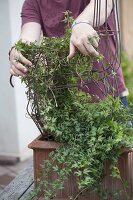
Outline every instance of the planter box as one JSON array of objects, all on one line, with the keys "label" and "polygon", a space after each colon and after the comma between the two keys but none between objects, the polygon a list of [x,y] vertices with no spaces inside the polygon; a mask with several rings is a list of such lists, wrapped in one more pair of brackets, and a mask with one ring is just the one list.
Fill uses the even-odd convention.
[{"label": "planter box", "polygon": [[[41,140],[41,136],[37,138],[31,143],[27,146],[31,149],[33,149],[33,156],[34,168],[34,172],[35,188],[37,185],[37,180],[40,176],[40,170],[41,172],[40,166],[45,160],[49,159],[49,153],[59,147],[60,144],[55,142]],[[129,149],[122,149],[122,153],[120,158],[119,159],[119,167],[121,175],[123,179],[123,180],[127,180],[129,185],[128,190],[128,191],[133,197],[133,149],[127,148]],[[77,186],[76,186],[75,182],[75,178],[72,174],[65,183],[65,188],[62,190],[58,191],[57,196],[54,200],[68,200],[70,196],[75,196],[78,192]],[[104,183],[104,187],[109,189],[111,192],[122,189],[122,185],[120,181],[116,179],[112,179],[109,175],[109,165],[108,160],[105,164],[105,169],[106,175],[103,182]],[[94,194],[90,193],[86,193],[77,200],[99,200],[99,198]],[[52,178],[56,177],[56,173],[52,173],[50,177],[50,181]],[[120,200],[124,200],[126,199],[124,195],[121,196]],[[109,199],[112,200],[114,199]]]}]

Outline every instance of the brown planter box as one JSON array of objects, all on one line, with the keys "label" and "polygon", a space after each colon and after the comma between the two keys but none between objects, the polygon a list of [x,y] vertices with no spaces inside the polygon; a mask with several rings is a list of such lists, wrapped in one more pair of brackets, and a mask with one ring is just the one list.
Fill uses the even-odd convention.
[{"label": "brown planter box", "polygon": [[[55,142],[41,140],[41,136],[37,138],[31,143],[27,146],[31,149],[33,149],[33,156],[34,168],[34,172],[35,188],[37,185],[37,179],[39,178],[40,170],[40,164],[42,164],[45,160],[49,159],[49,153],[59,147],[60,144]],[[123,180],[127,180],[129,185],[128,190],[132,197],[133,195],[133,149],[129,148],[125,149],[122,149],[122,153],[120,158],[119,159],[119,167],[121,175],[123,179]],[[70,196],[75,196],[78,192],[77,186],[76,186],[75,182],[75,178],[72,174],[65,183],[65,188],[62,190],[58,191],[57,196],[54,200],[68,200]],[[112,192],[117,190],[122,189],[122,185],[120,181],[116,179],[112,179],[109,175],[109,165],[106,161],[105,166],[106,176],[103,182],[105,188],[109,188]],[[80,197],[79,200],[99,200],[99,198],[94,194],[87,193]],[[120,200],[124,200],[126,199],[124,195],[123,194]],[[55,174],[51,174],[51,179],[56,176]],[[114,199],[109,199],[112,200]]]}]

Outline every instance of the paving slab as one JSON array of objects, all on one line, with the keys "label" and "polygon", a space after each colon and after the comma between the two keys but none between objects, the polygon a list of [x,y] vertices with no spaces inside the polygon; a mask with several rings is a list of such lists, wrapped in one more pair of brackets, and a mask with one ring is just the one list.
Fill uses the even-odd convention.
[{"label": "paving slab", "polygon": [[0,200],[17,200],[22,199],[23,195],[25,195],[25,194],[33,184],[33,167],[31,164],[30,166],[26,168],[22,171],[19,174],[9,185],[5,187],[5,188],[2,192],[1,194],[0,192]]}]

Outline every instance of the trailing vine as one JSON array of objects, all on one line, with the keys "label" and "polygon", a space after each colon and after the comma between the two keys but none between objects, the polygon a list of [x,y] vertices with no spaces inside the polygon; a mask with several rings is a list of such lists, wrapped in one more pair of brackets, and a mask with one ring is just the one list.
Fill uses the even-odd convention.
[{"label": "trailing vine", "polygon": [[[66,16],[67,28],[64,37],[60,38],[43,38],[41,44],[33,43],[29,44],[23,43],[20,41],[16,44],[16,48],[33,63],[32,67],[28,67],[29,71],[28,75],[21,80],[26,84],[27,89],[28,105],[30,104],[31,111],[28,110],[29,114],[37,125],[44,138],[48,138],[52,136],[52,139],[61,143],[60,147],[50,154],[50,159],[41,164],[41,169],[45,168],[45,173],[42,178],[38,181],[38,186],[36,190],[34,190],[29,199],[32,199],[38,195],[44,187],[44,199],[47,200],[55,197],[58,190],[63,188],[65,180],[73,173],[76,177],[77,185],[79,189],[79,193],[74,197],[69,198],[75,200],[83,193],[88,190],[96,192],[100,199],[101,200],[107,200],[113,196],[118,200],[122,194],[128,200],[130,199],[130,194],[127,194],[126,185],[121,178],[118,166],[118,159],[121,153],[121,148],[126,147],[133,147],[133,128],[128,126],[128,122],[132,120],[132,115],[121,104],[119,98],[114,98],[108,95],[97,103],[90,103],[92,100],[90,94],[83,91],[87,88],[87,77],[91,76],[92,67],[94,58],[88,56],[83,56],[79,51],[71,61],[67,61],[67,57],[69,48],[70,29],[69,26],[72,20]],[[104,176],[104,164],[106,160],[110,162],[111,177],[120,179],[123,185],[123,190],[113,194],[109,191],[104,190],[102,184]],[[48,177],[52,170],[57,173],[57,179],[50,182]],[[95,58],[98,61],[103,58],[100,54],[100,57]]]}]

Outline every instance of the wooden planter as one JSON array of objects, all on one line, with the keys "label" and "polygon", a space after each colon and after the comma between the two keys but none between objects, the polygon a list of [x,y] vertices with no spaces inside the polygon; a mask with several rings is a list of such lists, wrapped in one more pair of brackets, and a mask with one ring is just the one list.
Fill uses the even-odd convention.
[{"label": "wooden planter", "polygon": [[[59,147],[60,144],[55,142],[47,141],[43,141],[41,140],[41,136],[37,138],[31,143],[27,146],[31,149],[33,149],[33,154],[34,170],[34,174],[35,188],[37,185],[37,179],[39,178],[40,174],[40,164],[42,164],[45,160],[49,159],[49,153]],[[129,185],[128,190],[132,197],[133,198],[133,149],[123,149],[122,152],[121,156],[119,159],[119,167],[121,175],[123,180],[127,180]],[[75,178],[72,174],[65,183],[65,188],[62,190],[58,191],[57,196],[54,200],[68,200],[70,196],[75,196],[78,192],[77,186],[76,186],[75,182]],[[105,164],[105,166],[106,176],[103,182],[104,182],[104,187],[109,189],[111,192],[122,189],[122,185],[120,181],[116,179],[112,179],[109,175],[109,165],[108,160]],[[81,197],[77,199],[80,200],[99,200],[99,199],[96,195],[91,193],[88,193]],[[120,200],[124,200],[126,199],[124,195],[124,193],[120,199]],[[57,175],[53,173],[52,175],[51,173],[51,179],[55,177]],[[108,200],[112,200],[114,199],[110,199]],[[131,199],[129,200],[133,200],[133,199]]]}]

